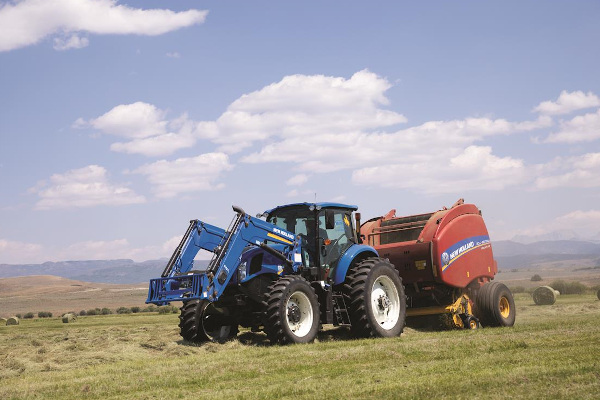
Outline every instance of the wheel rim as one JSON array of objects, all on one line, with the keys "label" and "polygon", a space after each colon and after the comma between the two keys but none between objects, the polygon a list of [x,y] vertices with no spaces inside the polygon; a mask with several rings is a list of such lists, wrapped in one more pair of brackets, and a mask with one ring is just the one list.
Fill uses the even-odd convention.
[{"label": "wheel rim", "polygon": [[371,310],[372,308],[374,318],[378,325],[387,330],[391,329],[398,323],[400,307],[400,300],[398,292],[394,283],[388,276],[380,276],[374,281],[371,292]]},{"label": "wheel rim", "polygon": [[469,321],[469,325],[470,329],[477,329],[477,321],[473,319],[470,319]]},{"label": "wheel rim", "polygon": [[505,297],[501,297],[499,304],[499,308],[501,316],[504,318],[508,318],[510,314],[510,305],[508,299]]},{"label": "wheel rim", "polygon": [[290,331],[297,337],[305,337],[310,331],[313,324],[313,310],[309,298],[304,292],[296,291],[289,298],[286,305],[286,322]]},{"label": "wheel rim", "polygon": [[223,325],[222,321],[224,316],[225,317],[229,315],[227,308],[218,308],[211,304],[207,305],[202,314],[201,321],[201,328],[208,339],[214,341],[221,340],[230,336],[232,326],[228,325]]}]

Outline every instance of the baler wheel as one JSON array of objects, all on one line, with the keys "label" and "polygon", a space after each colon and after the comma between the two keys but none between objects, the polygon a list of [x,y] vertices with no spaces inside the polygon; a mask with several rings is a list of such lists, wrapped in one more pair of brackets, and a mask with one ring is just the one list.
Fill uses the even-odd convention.
[{"label": "baler wheel", "polygon": [[223,317],[227,318],[229,311],[225,308],[217,307],[214,303],[204,300],[191,300],[182,305],[179,320],[180,333],[184,340],[191,342],[199,343],[209,341],[218,342],[222,342],[235,337],[238,332],[238,325],[228,325],[223,323]]},{"label": "baler wheel", "polygon": [[320,316],[318,299],[314,290],[306,280],[300,276],[290,275],[278,279],[269,287],[265,301],[266,315],[264,329],[272,344],[308,343],[313,341],[318,333]]},{"label": "baler wheel", "polygon": [[504,326],[509,327],[514,325],[516,314],[516,310],[513,296],[509,289],[503,284],[499,282],[488,282],[481,287],[477,296],[475,303],[476,309],[475,314],[480,320],[483,326]]},{"label": "baler wheel", "polygon": [[475,330],[475,329],[479,329],[480,327],[479,321],[473,316],[467,316],[469,317],[465,318],[464,325],[466,329]]},{"label": "baler wheel", "polygon": [[405,325],[406,313],[406,299],[402,282],[398,272],[390,262],[381,258],[368,258],[351,268],[348,272],[344,286],[344,294],[348,305],[351,322],[351,332],[358,337],[391,337],[400,335]]}]

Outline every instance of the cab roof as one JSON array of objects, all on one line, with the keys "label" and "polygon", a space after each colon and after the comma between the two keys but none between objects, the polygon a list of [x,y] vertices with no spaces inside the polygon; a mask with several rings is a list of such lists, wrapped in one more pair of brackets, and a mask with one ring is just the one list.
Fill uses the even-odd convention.
[{"label": "cab roof", "polygon": [[336,208],[347,209],[352,211],[356,211],[359,207],[355,205],[350,205],[339,203],[330,202],[310,203],[305,202],[303,203],[295,203],[284,205],[278,206],[270,210],[266,210],[264,214],[270,214],[275,211],[285,208],[298,207],[304,207],[308,208],[313,207],[317,209],[332,208]]}]

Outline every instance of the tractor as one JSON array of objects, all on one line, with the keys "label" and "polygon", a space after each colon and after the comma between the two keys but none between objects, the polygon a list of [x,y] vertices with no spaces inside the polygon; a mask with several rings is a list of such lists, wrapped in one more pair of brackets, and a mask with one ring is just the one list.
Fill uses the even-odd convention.
[{"label": "tractor", "polygon": [[[255,331],[264,331],[272,344],[307,343],[313,341],[323,324],[348,326],[355,337],[391,337],[400,335],[405,327],[406,299],[400,274],[387,259],[381,258],[373,247],[361,243],[353,216],[356,206],[333,203],[298,203],[273,208],[254,218],[242,209],[234,206],[235,216],[227,230],[193,219],[159,279],[151,279],[147,303],[162,305],[175,301],[183,302],[179,319],[180,334],[185,340],[193,342],[222,341],[235,337],[240,326]],[[194,258],[201,249],[213,253],[206,270],[194,270]]]}]

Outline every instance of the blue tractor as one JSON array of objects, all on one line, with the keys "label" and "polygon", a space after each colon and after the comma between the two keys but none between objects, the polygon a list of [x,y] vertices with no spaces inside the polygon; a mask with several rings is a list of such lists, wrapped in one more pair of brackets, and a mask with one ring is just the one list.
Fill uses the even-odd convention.
[{"label": "blue tractor", "polygon": [[[313,341],[323,324],[350,326],[351,331],[355,337],[390,337],[400,335],[405,325],[406,301],[402,281],[396,269],[387,259],[380,258],[375,248],[363,244],[360,232],[360,216],[355,206],[333,203],[297,203],[274,208],[254,218],[238,207],[232,207],[236,215],[227,230],[193,219],[159,279],[151,279],[147,303],[162,305],[175,301],[183,302],[179,324],[181,336],[191,342],[222,341],[236,336],[239,326],[265,332],[272,343],[307,343]],[[194,259],[200,249],[213,253],[207,269],[202,271],[194,270]]]}]

